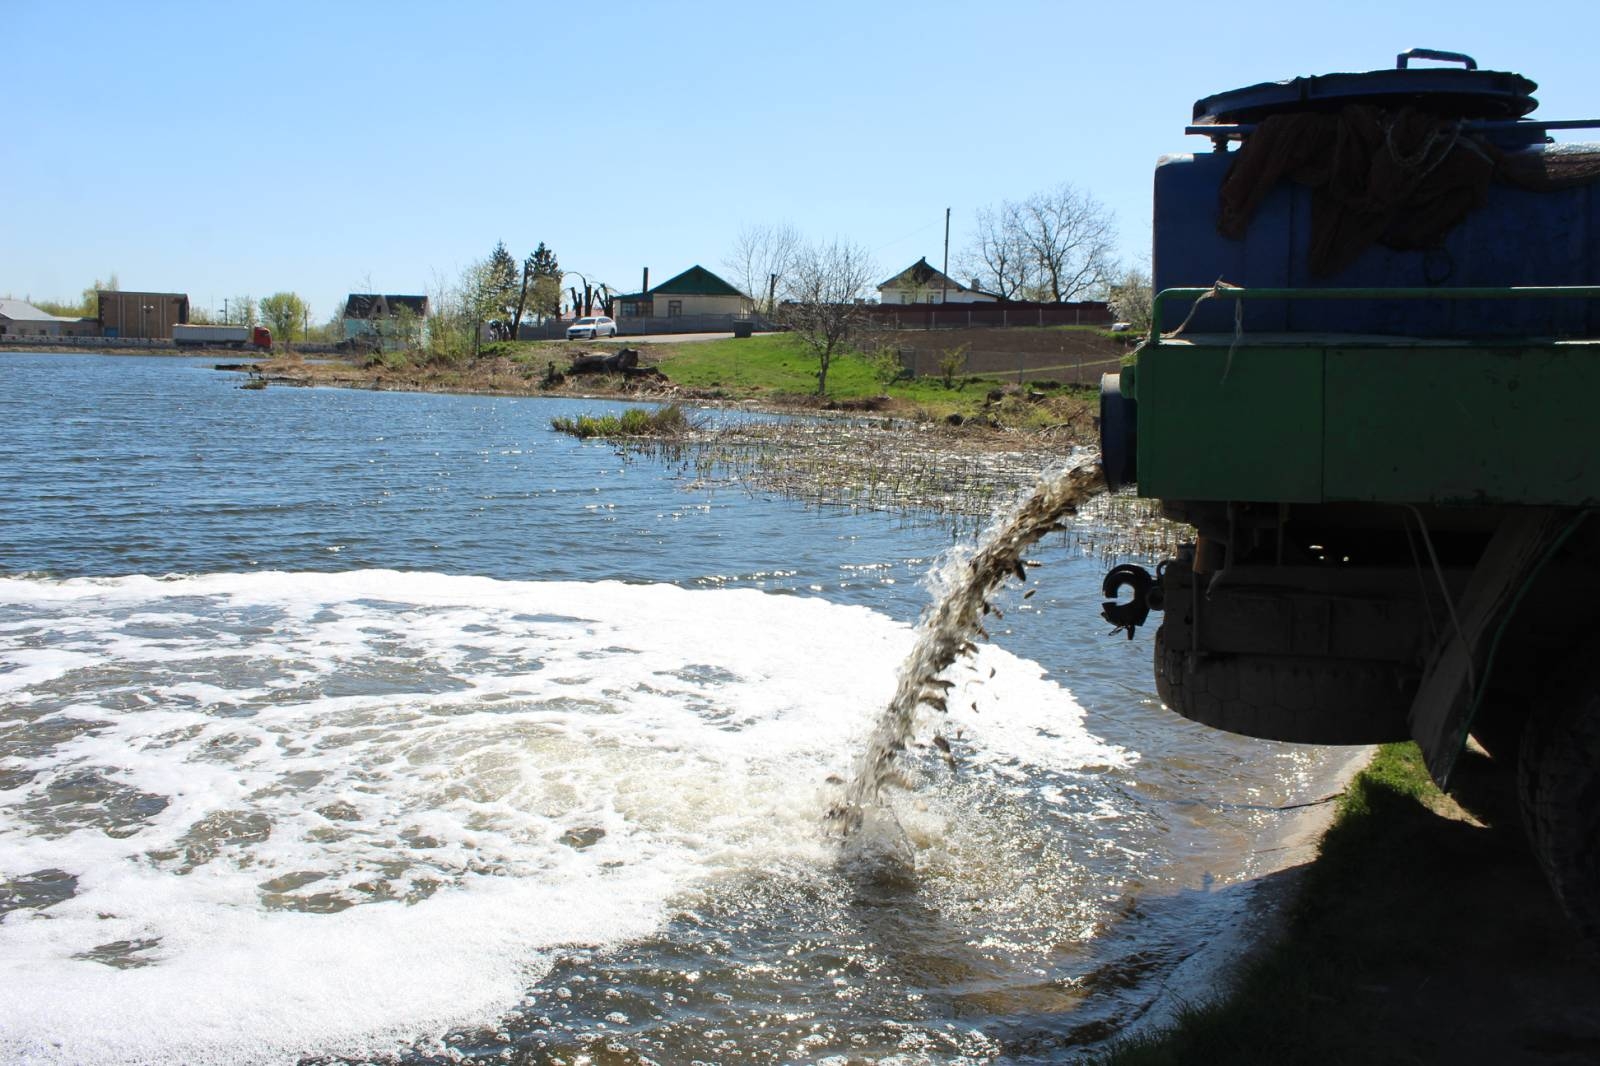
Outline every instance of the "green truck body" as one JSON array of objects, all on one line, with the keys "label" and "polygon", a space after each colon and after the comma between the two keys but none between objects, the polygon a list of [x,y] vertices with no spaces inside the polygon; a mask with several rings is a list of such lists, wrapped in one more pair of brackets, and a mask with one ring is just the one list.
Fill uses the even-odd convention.
[{"label": "green truck body", "polygon": [[[1600,126],[1600,121],[1531,122],[1533,82],[1453,53],[1412,50],[1393,69],[1263,83],[1197,101],[1192,132],[1212,138],[1213,154],[1165,157],[1157,167],[1153,254],[1154,298],[1148,339],[1101,385],[1102,464],[1108,483],[1159,501],[1164,516],[1193,528],[1192,540],[1153,572],[1124,563],[1106,575],[1104,616],[1132,637],[1155,613],[1154,676],[1163,703],[1183,717],[1244,735],[1303,743],[1364,744],[1414,738],[1444,788],[1472,741],[1516,775],[1532,846],[1569,916],[1600,947],[1600,518],[1600,147],[1548,145],[1548,129]],[[1415,58],[1461,63],[1465,70],[1407,67]]]},{"label": "green truck body", "polygon": [[[1200,501],[1587,506],[1600,499],[1600,437],[1596,432],[1596,398],[1600,396],[1600,340],[1525,341],[1360,337],[1329,334],[1221,335],[1162,338],[1159,317],[1150,339],[1121,373],[1121,393],[1138,407],[1137,462],[1139,493],[1148,497]],[[1600,298],[1600,288],[1557,287],[1541,289],[1464,290],[1453,298]],[[1330,290],[1226,291],[1226,299],[1329,298]],[[1438,300],[1439,290],[1384,290],[1384,298]],[[1194,298],[1204,290],[1170,294]]]}]

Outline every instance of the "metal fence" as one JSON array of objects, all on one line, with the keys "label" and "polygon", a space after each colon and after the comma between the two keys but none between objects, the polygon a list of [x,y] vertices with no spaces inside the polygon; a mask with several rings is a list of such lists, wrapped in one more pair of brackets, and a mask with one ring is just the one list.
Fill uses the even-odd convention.
[{"label": "metal fence", "polygon": [[[733,333],[737,325],[748,323],[754,331],[769,331],[775,326],[760,315],[741,316],[729,314],[703,314],[662,317],[616,319],[619,337],[661,334],[703,333]],[[553,320],[540,324],[521,323],[518,333],[519,340],[564,339],[573,320]]]},{"label": "metal fence", "polygon": [[868,313],[873,324],[880,328],[903,330],[939,330],[944,329],[1037,327],[1071,325],[1111,326],[1113,318],[1105,302],[1058,303],[1012,303],[869,305]]},{"label": "metal fence", "polygon": [[902,369],[911,377],[943,377],[948,371],[952,377],[978,376],[1018,382],[1043,381],[1098,386],[1102,375],[1116,370],[1121,364],[1122,355],[1108,355],[1102,350],[1066,352],[967,351],[955,354],[943,349],[900,347],[896,352]]}]

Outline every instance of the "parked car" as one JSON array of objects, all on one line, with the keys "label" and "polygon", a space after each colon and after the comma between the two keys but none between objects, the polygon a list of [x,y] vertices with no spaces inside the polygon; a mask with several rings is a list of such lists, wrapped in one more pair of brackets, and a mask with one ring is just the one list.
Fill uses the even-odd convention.
[{"label": "parked car", "polygon": [[595,339],[608,336],[617,336],[617,327],[615,321],[606,315],[578,318],[566,331],[567,340],[580,338]]}]

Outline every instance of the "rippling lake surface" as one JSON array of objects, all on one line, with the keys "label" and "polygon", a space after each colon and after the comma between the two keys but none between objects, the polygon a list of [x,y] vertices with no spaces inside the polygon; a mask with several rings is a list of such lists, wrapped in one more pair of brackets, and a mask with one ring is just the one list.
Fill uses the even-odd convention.
[{"label": "rippling lake surface", "polygon": [[1246,882],[1272,866],[1290,815],[1273,808],[1321,798],[1338,755],[1214,734],[1162,711],[1151,689],[1149,640],[1110,639],[1098,615],[1103,564],[1062,536],[1040,545],[1028,600],[1014,587],[974,664],[952,669],[951,715],[924,728],[950,740],[955,770],[931,748],[912,759],[916,786],[894,800],[915,854],[915,873],[869,879],[841,865],[822,816],[894,683],[937,562],[965,540],[946,520],[807,506],[695,477],[693,466],[555,434],[550,417],[616,408],[604,402],[275,388],[250,392],[203,360],[6,353],[0,355],[0,981],[0,1060],[35,1062],[1039,1062],[1068,1060],[1162,1007],[1164,992],[1204,995],[1210,947],[1253,916]]}]

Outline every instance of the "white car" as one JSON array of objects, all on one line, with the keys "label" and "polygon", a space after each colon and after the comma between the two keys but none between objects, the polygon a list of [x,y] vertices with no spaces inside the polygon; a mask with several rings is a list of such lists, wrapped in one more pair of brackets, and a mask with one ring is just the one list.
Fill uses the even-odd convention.
[{"label": "white car", "polygon": [[580,317],[567,329],[566,336],[568,340],[581,338],[594,339],[617,335],[617,326],[613,319],[607,316]]}]

